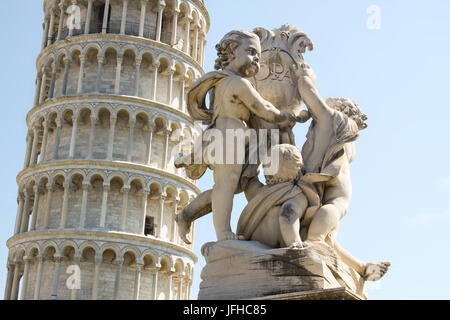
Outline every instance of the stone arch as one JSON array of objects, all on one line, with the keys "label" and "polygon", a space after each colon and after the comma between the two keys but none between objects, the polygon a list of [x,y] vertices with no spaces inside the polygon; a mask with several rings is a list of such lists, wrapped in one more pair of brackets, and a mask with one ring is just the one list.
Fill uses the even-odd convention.
[{"label": "stone arch", "polygon": [[46,255],[47,255],[50,248],[52,248],[54,252],[53,255],[54,256],[59,256],[61,253],[60,248],[55,241],[51,240],[48,240],[44,242],[41,247],[42,247],[42,253]]},{"label": "stone arch", "polygon": [[174,263],[173,264],[173,259],[170,255],[166,254],[165,254],[159,257],[159,263],[161,266],[161,271],[172,271]]},{"label": "stone arch", "polygon": [[73,250],[73,255],[75,256],[79,256],[79,248],[76,242],[72,240],[66,240],[59,244],[60,250],[60,251],[63,255],[67,253],[67,249],[70,248],[74,249]]},{"label": "stone arch", "polygon": [[94,250],[95,254],[99,254],[101,251],[101,247],[100,249],[99,245],[92,241],[88,241],[90,240],[82,242],[79,246],[79,251],[81,255],[83,253],[85,249],[90,248]]},{"label": "stone arch", "polygon": [[119,259],[121,257],[120,252],[121,252],[120,247],[114,244],[108,243],[102,245],[100,251],[101,255],[103,256],[106,251],[110,250],[115,253],[116,260],[117,259]]}]

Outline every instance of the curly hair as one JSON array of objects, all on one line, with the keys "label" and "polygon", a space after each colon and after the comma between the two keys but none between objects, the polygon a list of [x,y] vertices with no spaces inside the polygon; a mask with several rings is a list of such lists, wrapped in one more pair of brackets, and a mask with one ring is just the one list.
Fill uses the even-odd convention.
[{"label": "curly hair", "polygon": [[364,114],[363,114],[358,104],[354,100],[346,98],[328,98],[326,101],[327,105],[341,112],[356,122],[359,130],[367,129],[367,124],[364,122],[369,118]]},{"label": "curly hair", "polygon": [[[278,159],[279,163],[277,172],[272,175],[265,175],[266,181],[268,185],[284,182],[293,181],[299,177],[302,173],[303,165],[304,165],[302,155],[300,150],[296,146],[288,144],[279,144],[271,147],[270,153],[272,156],[276,153],[278,155]],[[264,169],[266,168],[266,165],[263,165]]]},{"label": "curly hair", "polygon": [[259,37],[253,32],[238,30],[234,30],[227,33],[222,39],[215,47],[217,51],[218,58],[215,60],[215,64],[214,68],[217,70],[224,69],[234,58],[233,51],[241,44],[243,39],[249,39],[254,38],[259,41]]}]

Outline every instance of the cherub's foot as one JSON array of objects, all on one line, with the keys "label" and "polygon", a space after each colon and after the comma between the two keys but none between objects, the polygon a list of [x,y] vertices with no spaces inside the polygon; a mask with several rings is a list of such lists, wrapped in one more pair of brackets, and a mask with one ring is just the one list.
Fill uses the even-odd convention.
[{"label": "cherub's foot", "polygon": [[177,223],[178,228],[178,233],[180,237],[186,244],[190,244],[192,243],[190,239],[188,239],[188,235],[190,232],[191,227],[192,223],[184,218],[183,211],[182,211],[174,217]]},{"label": "cherub's foot", "polygon": [[366,281],[376,281],[380,279],[385,275],[388,270],[389,266],[391,265],[390,262],[381,262],[379,263],[367,263],[365,269],[364,274],[363,276]]},{"label": "cherub's foot", "polygon": [[288,249],[295,250],[303,249],[304,247],[304,245],[302,241],[297,242],[293,243],[288,246]]},{"label": "cherub's foot", "polygon": [[234,233],[231,231],[224,231],[219,234],[218,235],[218,241],[233,240],[238,240],[238,236]]}]

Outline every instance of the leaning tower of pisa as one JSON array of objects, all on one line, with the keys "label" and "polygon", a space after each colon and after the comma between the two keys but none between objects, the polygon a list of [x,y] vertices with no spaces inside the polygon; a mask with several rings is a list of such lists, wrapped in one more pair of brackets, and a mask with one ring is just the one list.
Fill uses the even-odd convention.
[{"label": "leaning tower of pisa", "polygon": [[178,237],[173,216],[200,192],[194,182],[186,178],[185,172],[174,168],[172,155],[190,147],[200,130],[186,112],[185,94],[196,79],[201,76],[209,17],[202,0],[45,0],[42,49],[37,59],[37,76],[34,103],[26,118],[28,128],[24,168],[18,175],[18,207],[14,234],[7,242],[9,250],[5,299],[189,299],[194,265],[197,259],[191,246],[187,245]]}]

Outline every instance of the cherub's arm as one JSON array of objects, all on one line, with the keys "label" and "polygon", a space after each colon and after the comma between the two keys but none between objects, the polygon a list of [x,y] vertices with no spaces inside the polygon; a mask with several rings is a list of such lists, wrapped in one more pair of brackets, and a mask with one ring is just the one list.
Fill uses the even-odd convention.
[{"label": "cherub's arm", "polygon": [[251,84],[249,81],[243,78],[236,78],[236,81],[234,81],[232,89],[235,94],[240,101],[253,113],[257,116],[269,122],[289,125],[291,121],[295,123],[295,117],[288,112],[282,111],[279,110],[268,101],[263,98]]},{"label": "cherub's arm", "polygon": [[298,81],[298,86],[300,93],[300,95],[312,116],[316,120],[320,119],[329,118],[335,111],[327,105],[320,97],[319,93],[314,84],[314,79],[315,77],[310,67],[306,64],[302,64],[297,71]]}]

